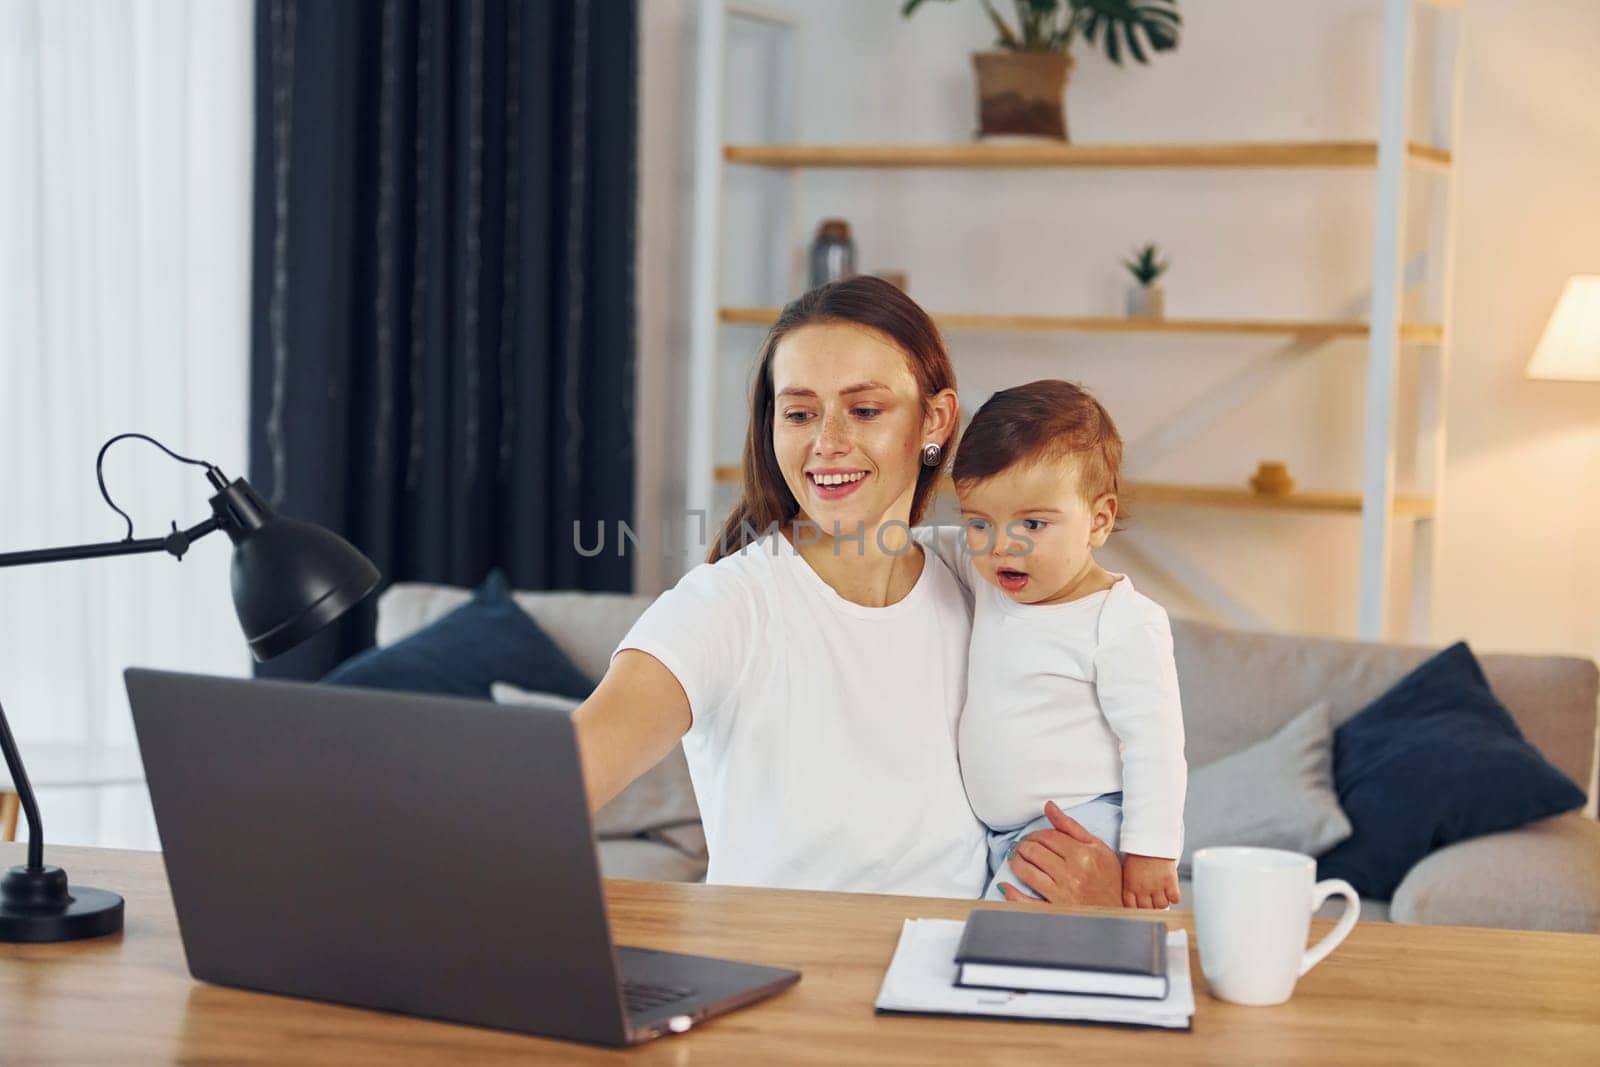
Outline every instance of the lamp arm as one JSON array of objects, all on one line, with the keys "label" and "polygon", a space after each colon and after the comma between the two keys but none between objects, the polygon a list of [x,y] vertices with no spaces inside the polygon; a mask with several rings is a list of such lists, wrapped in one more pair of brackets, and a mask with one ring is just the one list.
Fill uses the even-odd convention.
[{"label": "lamp arm", "polygon": [[185,530],[177,530],[175,524],[172,532],[165,537],[98,543],[4,553],[0,553],[0,568],[14,566],[165,551],[181,560],[193,541],[221,528],[221,522],[215,515]]},{"label": "lamp arm", "polygon": [[[192,542],[223,527],[220,518],[213,516],[181,532],[175,526],[167,537],[91,544],[5,553],[0,553],[0,568],[14,566],[165,551],[181,561]],[[28,825],[28,868],[35,871],[43,869],[43,837],[40,816],[33,791],[4,712],[0,707],[0,748]]]}]

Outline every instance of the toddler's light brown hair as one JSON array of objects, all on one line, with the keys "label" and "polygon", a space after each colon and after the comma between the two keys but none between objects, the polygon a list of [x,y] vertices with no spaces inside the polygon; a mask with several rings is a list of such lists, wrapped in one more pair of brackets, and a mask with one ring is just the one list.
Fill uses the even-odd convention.
[{"label": "toddler's light brown hair", "polygon": [[951,473],[956,486],[982,481],[1020,463],[1074,457],[1079,461],[1080,487],[1086,500],[1091,503],[1105,493],[1118,493],[1123,446],[1117,429],[1107,410],[1081,386],[1050,378],[999,391],[984,402],[961,438]]}]

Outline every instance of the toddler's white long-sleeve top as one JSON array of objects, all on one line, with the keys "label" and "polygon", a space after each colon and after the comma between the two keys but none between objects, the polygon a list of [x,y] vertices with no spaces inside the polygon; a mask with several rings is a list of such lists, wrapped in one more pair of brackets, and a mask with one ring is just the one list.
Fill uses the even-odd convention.
[{"label": "toddler's white long-sleeve top", "polygon": [[[1013,829],[1042,814],[1046,800],[1065,808],[1120,789],[1123,794],[1121,852],[1176,859],[1181,855],[1186,774],[1183,719],[1168,615],[1160,605],[1135,590],[1129,578],[1121,575],[1109,590],[1067,603],[1041,606],[1018,604],[981,577],[968,559],[950,560],[974,595],[974,619],[968,663],[968,691],[958,735],[962,778],[975,813],[994,830]],[[941,556],[954,546],[941,543]]]}]

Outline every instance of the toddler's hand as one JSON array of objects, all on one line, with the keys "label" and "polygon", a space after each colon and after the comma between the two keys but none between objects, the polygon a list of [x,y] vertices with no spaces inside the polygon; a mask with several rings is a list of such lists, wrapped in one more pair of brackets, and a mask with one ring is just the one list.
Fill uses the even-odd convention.
[{"label": "toddler's hand", "polygon": [[1123,905],[1129,908],[1162,908],[1181,902],[1175,860],[1129,854],[1124,857],[1123,874]]}]

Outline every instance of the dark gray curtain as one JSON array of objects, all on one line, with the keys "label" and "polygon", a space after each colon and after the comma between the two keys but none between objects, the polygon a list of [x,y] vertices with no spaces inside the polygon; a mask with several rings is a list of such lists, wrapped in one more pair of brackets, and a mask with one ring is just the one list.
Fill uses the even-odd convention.
[{"label": "dark gray curtain", "polygon": [[[637,12],[633,0],[258,0],[250,477],[285,513],[335,528],[373,558],[388,579],[473,584],[498,565],[518,588],[628,589],[630,561],[609,553],[587,559],[574,549],[573,524],[581,521],[592,546],[596,524],[631,517]],[[371,642],[373,611],[371,604],[261,673],[312,678]]]}]

